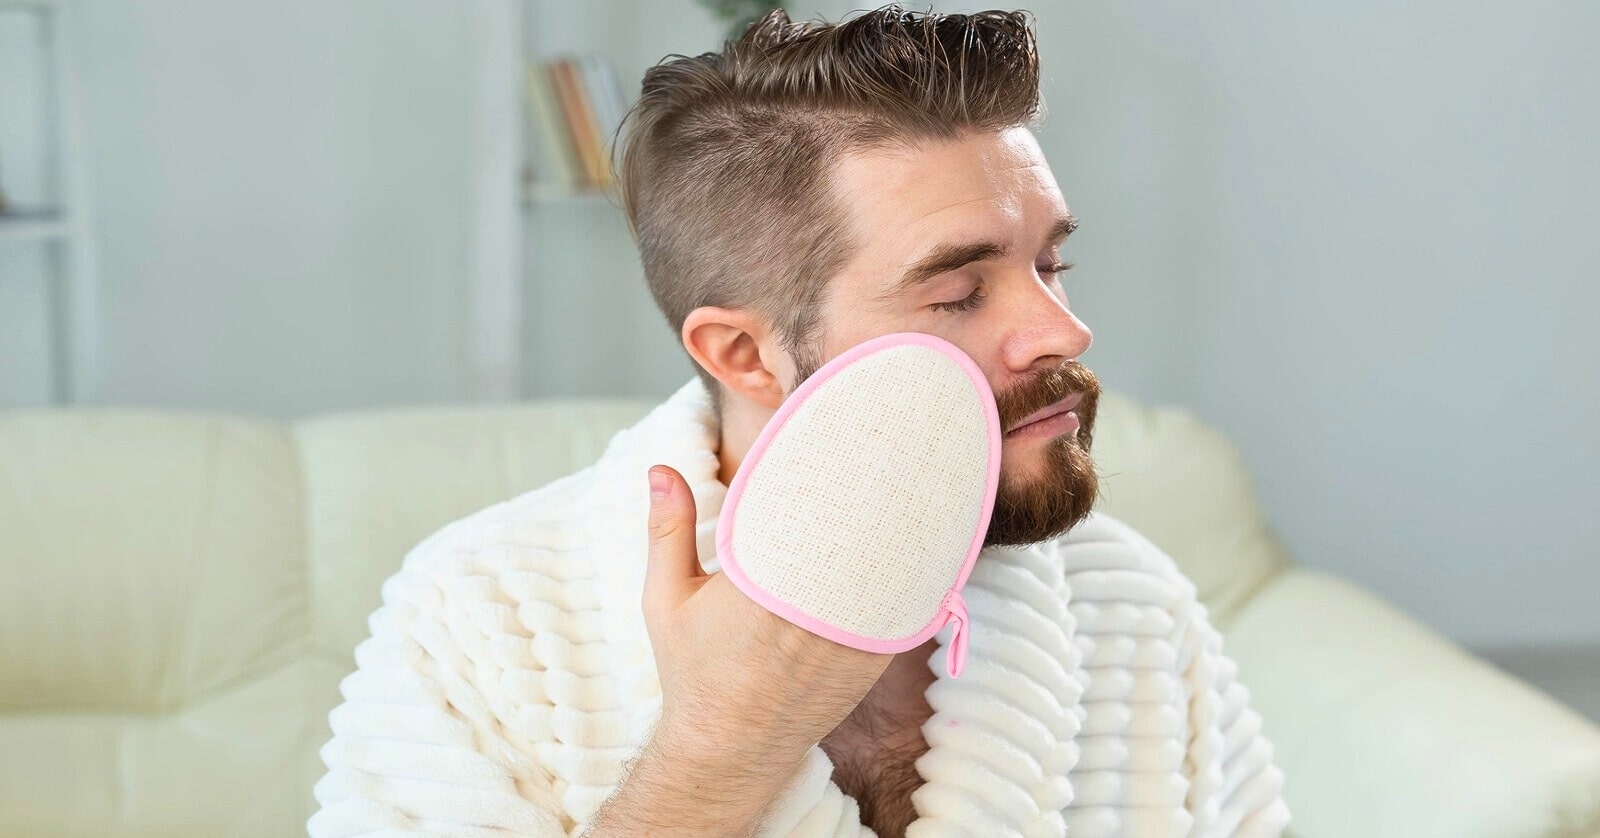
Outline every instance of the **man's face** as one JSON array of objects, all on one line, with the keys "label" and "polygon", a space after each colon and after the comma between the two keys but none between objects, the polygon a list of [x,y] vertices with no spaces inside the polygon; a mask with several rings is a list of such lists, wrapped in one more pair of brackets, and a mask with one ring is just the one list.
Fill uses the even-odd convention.
[{"label": "man's face", "polygon": [[[1059,261],[1070,213],[1031,131],[1020,127],[998,132],[974,133],[924,150],[851,156],[839,163],[835,179],[865,245],[851,264],[830,283],[823,303],[816,352],[800,359],[796,386],[827,359],[878,335],[906,331],[929,333],[952,342],[975,360],[994,391],[1003,432],[1001,477],[986,544],[1028,544],[1056,537],[1083,519],[1094,503],[1098,483],[1089,454],[1100,384],[1076,359],[1092,344],[1092,332],[1070,312],[1059,275],[1050,271]],[[1070,397],[1082,397],[1073,414],[1030,423],[1026,420]]]}]

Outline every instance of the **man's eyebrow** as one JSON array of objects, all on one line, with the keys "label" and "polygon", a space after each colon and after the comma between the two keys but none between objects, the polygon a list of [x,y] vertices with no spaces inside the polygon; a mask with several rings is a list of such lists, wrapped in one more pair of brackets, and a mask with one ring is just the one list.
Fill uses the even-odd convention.
[{"label": "man's eyebrow", "polygon": [[[913,288],[933,278],[962,267],[972,262],[1005,257],[1008,253],[1007,246],[991,240],[965,243],[948,243],[939,245],[912,266],[888,292],[882,295],[881,299],[890,299],[904,294]],[[1046,241],[1046,245],[1055,245],[1071,234],[1078,227],[1078,219],[1068,213],[1056,219],[1050,229]]]}]

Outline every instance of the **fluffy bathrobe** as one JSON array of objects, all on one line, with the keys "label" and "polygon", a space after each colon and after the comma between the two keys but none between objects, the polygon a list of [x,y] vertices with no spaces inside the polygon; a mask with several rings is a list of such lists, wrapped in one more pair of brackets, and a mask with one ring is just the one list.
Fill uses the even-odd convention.
[{"label": "fluffy bathrobe", "polygon": [[[712,541],[726,487],[718,480],[717,419],[697,378],[611,441],[600,461],[581,471],[447,525],[415,547],[382,589],[383,604],[368,620],[373,634],[355,649],[357,669],[340,683],[344,702],[329,714],[333,736],[320,753],[329,770],[314,787],[320,807],[307,824],[313,838],[362,835],[577,836],[616,787],[625,760],[638,752],[660,712],[660,686],[640,605],[647,559],[648,467],[663,462],[684,474],[697,500],[700,558],[708,572],[719,572]],[[947,676],[945,660],[953,625],[944,627],[928,664],[938,676],[926,694],[934,713],[921,729],[931,749],[914,763],[925,783],[911,795],[918,817],[907,833],[914,838],[937,836],[1278,836],[1290,819],[1271,746],[1193,585],[1161,550],[1124,524],[1098,512],[1057,540],[1024,548],[990,548],[981,553],[964,591],[971,620],[966,670],[959,679]],[[815,744],[787,789],[769,808],[760,836],[866,836],[856,802],[832,782],[832,760]]]}]

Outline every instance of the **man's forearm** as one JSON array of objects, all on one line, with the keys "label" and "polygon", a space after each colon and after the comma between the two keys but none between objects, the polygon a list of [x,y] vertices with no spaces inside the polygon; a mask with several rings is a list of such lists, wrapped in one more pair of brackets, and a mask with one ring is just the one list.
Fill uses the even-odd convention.
[{"label": "man's forearm", "polygon": [[800,770],[807,747],[790,746],[758,755],[740,755],[736,749],[707,750],[702,743],[688,744],[667,735],[654,736],[632,763],[616,793],[603,804],[581,838],[618,838],[647,835],[669,838],[711,836],[742,838],[753,836],[769,806],[786,788]]}]

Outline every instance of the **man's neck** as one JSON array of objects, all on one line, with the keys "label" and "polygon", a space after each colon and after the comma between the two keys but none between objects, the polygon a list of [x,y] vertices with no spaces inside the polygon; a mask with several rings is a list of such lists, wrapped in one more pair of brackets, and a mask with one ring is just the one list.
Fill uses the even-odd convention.
[{"label": "man's neck", "polygon": [[725,437],[719,441],[718,455],[720,464],[718,479],[725,486],[730,486],[743,457],[734,455]]},{"label": "man's neck", "polygon": [[741,405],[730,400],[724,406],[718,422],[718,439],[719,479],[724,486],[730,486],[743,460],[748,453],[761,429],[774,413],[769,411],[757,416],[747,405]]}]

